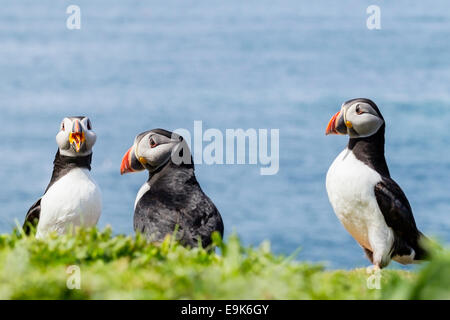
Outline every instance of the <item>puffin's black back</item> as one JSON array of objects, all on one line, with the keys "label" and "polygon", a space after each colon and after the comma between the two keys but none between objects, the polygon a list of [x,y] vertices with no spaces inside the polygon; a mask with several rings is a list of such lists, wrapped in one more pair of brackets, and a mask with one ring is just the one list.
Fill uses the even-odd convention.
[{"label": "puffin's black back", "polygon": [[[59,149],[58,150],[53,161],[54,166],[51,179],[47,187],[44,192],[44,196],[52,185],[72,169],[77,168],[85,168],[91,170],[92,153],[89,155],[81,157],[70,157],[61,155]],[[41,197],[34,203],[28,211],[26,215],[24,223],[22,227],[26,235],[31,233],[31,227],[36,227],[39,221],[41,208]]]},{"label": "puffin's black back", "polygon": [[178,166],[169,161],[166,167],[160,171],[161,175],[155,182],[151,184],[150,190],[146,192],[137,203],[134,216],[134,227],[135,231],[145,234],[150,241],[157,242],[162,241],[167,234],[172,234],[178,225],[177,238],[181,244],[192,247],[196,247],[200,238],[202,246],[206,247],[211,244],[211,235],[214,231],[218,231],[223,237],[224,226],[221,216],[214,204],[204,193],[201,188],[196,179],[193,166]]},{"label": "puffin's black back", "polygon": [[376,184],[374,191],[379,208],[383,215],[387,225],[394,231],[394,245],[391,256],[397,255],[401,256],[410,254],[410,248],[414,249],[415,253],[415,260],[422,260],[427,258],[428,254],[426,249],[421,245],[420,240],[426,238],[417,228],[410,204],[406,196],[398,184],[390,178],[382,177],[382,181]]}]

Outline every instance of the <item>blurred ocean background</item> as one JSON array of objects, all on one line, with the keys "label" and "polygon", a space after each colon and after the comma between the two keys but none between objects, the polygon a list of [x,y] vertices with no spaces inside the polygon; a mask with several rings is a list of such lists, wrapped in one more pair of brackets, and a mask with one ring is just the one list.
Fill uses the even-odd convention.
[{"label": "blurred ocean background", "polygon": [[[450,3],[446,1],[362,1],[236,0],[98,1],[3,0],[0,5],[0,233],[11,232],[17,219],[21,224],[29,207],[42,193],[50,178],[56,146],[55,137],[63,116],[88,114],[99,138],[95,147],[92,174],[102,188],[104,205],[100,226],[111,225],[116,233],[132,234],[133,205],[137,191],[147,178],[145,173],[120,177],[119,170],[122,157],[137,133],[156,127],[193,130],[193,120],[203,120],[203,128],[280,129],[280,170],[276,176],[261,176],[257,165],[196,165],[196,173],[202,187],[217,205],[225,221],[227,235],[234,231],[248,244],[256,245],[270,239],[274,252],[290,254],[300,247],[299,259],[325,263],[328,268],[351,268],[369,265],[362,251],[337,220],[328,201],[325,186],[325,176],[330,164],[347,143],[347,138],[323,135],[327,122],[345,100],[357,97],[371,97],[381,109],[387,122],[387,158],[392,175],[409,197],[418,225],[423,232],[449,243],[450,236]],[[368,30],[366,7],[375,3],[381,7],[381,30]],[[68,30],[66,9],[71,3],[81,7],[81,30]]]}]

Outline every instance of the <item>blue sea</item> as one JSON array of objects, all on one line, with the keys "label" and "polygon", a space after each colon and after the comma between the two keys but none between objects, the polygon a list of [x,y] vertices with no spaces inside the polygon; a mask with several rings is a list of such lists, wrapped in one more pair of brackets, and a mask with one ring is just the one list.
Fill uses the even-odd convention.
[{"label": "blue sea", "polygon": [[[201,186],[219,208],[225,223],[226,235],[236,232],[245,244],[256,246],[268,239],[276,253],[288,255],[301,248],[298,259],[324,263],[328,268],[355,268],[369,265],[362,251],[337,220],[328,201],[325,186],[325,176],[330,164],[347,143],[347,137],[324,135],[328,121],[346,99],[368,96],[378,104],[387,122],[386,153],[392,176],[401,186],[410,200],[418,226],[425,233],[448,244],[450,237],[450,2],[442,0],[435,1],[329,0],[308,1],[290,0],[183,0],[149,1],[77,0],[65,1],[43,0],[2,0],[0,12],[0,233],[10,232],[17,221],[21,224],[29,207],[43,192],[50,178],[56,146],[55,137],[62,119],[71,115],[89,115],[98,137],[94,150],[92,174],[102,188],[104,205],[100,226],[111,225],[115,233],[133,234],[133,207],[136,193],[147,177],[145,173],[120,176],[119,171],[122,156],[131,145],[136,134],[152,128],[193,130],[194,120],[203,121],[203,129],[280,129],[280,169],[277,175],[262,176],[256,165],[196,165],[196,173]],[[81,30],[66,29],[66,9],[71,3],[81,7]],[[377,4],[381,10],[381,30],[369,30],[366,26],[367,6]]]}]

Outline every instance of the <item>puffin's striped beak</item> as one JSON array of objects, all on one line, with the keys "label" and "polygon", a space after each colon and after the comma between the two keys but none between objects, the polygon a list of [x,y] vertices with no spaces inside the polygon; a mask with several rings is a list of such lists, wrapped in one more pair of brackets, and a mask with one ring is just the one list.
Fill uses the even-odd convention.
[{"label": "puffin's striped beak", "polygon": [[121,175],[125,174],[126,173],[134,172],[131,167],[131,154],[133,147],[131,147],[125,154],[122,160],[120,171]]},{"label": "puffin's striped beak", "polygon": [[69,135],[69,142],[77,153],[81,150],[82,146],[86,139],[85,140],[85,135],[82,128],[80,123],[79,120],[75,120],[73,124],[72,132]]},{"label": "puffin's striped beak", "polygon": [[120,171],[121,175],[128,173],[145,170],[145,168],[141,162],[136,158],[135,151],[135,147],[133,146],[126,152],[122,160]]},{"label": "puffin's striped beak", "polygon": [[327,126],[326,131],[326,135],[333,134],[339,134],[344,135],[342,134],[347,134],[347,128],[344,121],[341,111],[339,111],[332,117]]}]

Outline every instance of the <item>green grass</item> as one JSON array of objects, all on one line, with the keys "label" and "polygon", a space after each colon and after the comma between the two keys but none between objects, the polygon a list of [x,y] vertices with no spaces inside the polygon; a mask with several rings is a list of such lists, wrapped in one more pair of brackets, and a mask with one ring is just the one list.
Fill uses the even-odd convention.
[{"label": "green grass", "polygon": [[[140,236],[113,236],[110,228],[103,231],[93,230],[78,230],[75,236],[50,237],[44,241],[24,236],[16,231],[10,234],[0,235],[0,299],[392,299],[450,299],[450,254],[448,250],[436,250],[431,262],[423,264],[417,273],[394,270],[382,270],[381,290],[368,289],[366,269],[327,271],[320,265],[298,262],[292,257],[277,256],[271,253],[269,243],[265,242],[257,248],[244,248],[236,236],[232,236],[223,244],[219,237],[215,237],[216,253],[201,249],[186,249],[167,238],[160,246],[149,244]],[[78,265],[81,271],[81,289],[68,289],[66,283],[70,274],[65,273],[69,265]]]}]

